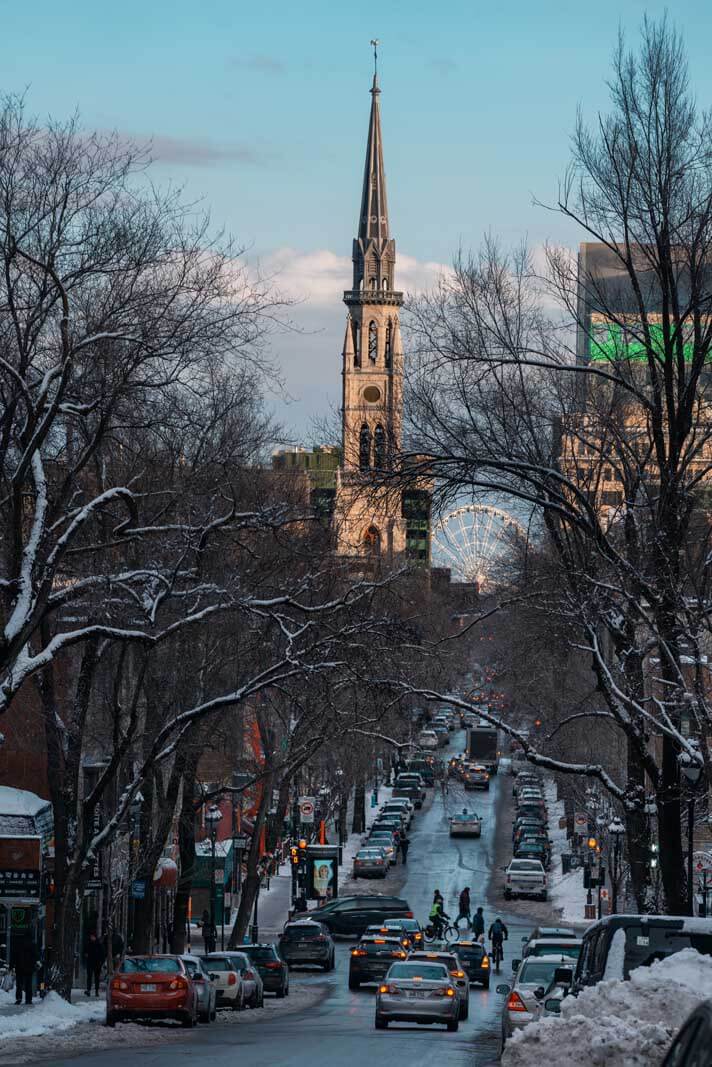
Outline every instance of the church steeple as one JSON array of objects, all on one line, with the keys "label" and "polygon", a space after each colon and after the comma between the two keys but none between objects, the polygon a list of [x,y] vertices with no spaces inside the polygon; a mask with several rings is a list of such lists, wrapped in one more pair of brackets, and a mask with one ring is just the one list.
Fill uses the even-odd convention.
[{"label": "church steeple", "polygon": [[388,239],[388,214],[379,101],[380,92],[377,73],[374,72],[373,83],[371,90],[372,100],[370,116],[358,233],[358,238],[365,242],[372,238],[378,242]]}]

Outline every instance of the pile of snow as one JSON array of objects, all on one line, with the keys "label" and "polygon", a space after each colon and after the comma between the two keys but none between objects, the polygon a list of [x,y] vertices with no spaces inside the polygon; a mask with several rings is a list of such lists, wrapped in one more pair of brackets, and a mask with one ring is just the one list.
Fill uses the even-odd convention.
[{"label": "pile of snow", "polygon": [[41,798],[36,793],[7,786],[0,786],[0,814],[33,818],[50,805],[49,801]]},{"label": "pile of snow", "polygon": [[693,949],[685,949],[649,966],[632,971],[629,981],[608,980],[583,990],[578,997],[567,997],[562,1003],[560,1016],[552,1016],[531,1024],[508,1040],[502,1060],[502,1067],[539,1067],[544,1057],[548,1067],[569,1067],[574,1056],[592,1067],[657,1067],[672,1038],[690,1013],[712,988],[712,957],[704,956]]},{"label": "pile of snow", "polygon": [[583,873],[581,868],[577,868],[565,875],[562,873],[561,854],[570,850],[565,828],[559,827],[559,821],[565,817],[565,802],[556,800],[556,784],[551,780],[546,781],[546,798],[549,815],[549,834],[552,844],[552,856],[551,869],[548,876],[549,898],[554,908],[560,910],[560,920],[581,924],[585,922],[585,907],[587,892],[583,885]]},{"label": "pile of snow", "polygon": [[105,1019],[105,1004],[103,1000],[88,1000],[84,1003],[70,1004],[54,992],[50,992],[43,1000],[36,999],[31,1006],[24,1006],[19,1009],[14,1009],[14,994],[3,993],[0,1003],[0,1050],[6,1039],[13,1039],[21,1037],[36,1037],[46,1034],[67,1030],[81,1023],[94,1022]]}]

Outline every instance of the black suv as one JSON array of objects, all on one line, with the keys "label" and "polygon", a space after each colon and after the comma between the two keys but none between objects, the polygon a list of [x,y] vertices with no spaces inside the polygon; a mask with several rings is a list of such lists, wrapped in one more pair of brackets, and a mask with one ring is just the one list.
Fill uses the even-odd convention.
[{"label": "black suv", "polygon": [[471,982],[477,982],[485,989],[489,989],[490,981],[490,963],[486,948],[480,941],[469,939],[459,939],[456,941],[448,943],[447,947],[448,951],[453,952],[457,955]]},{"label": "black suv", "polygon": [[306,919],[287,923],[279,939],[279,952],[283,960],[290,966],[310,964],[320,966],[326,971],[333,970],[335,963],[335,946],[328,927],[318,921]]},{"label": "black suv", "polygon": [[283,998],[289,994],[289,973],[287,964],[281,956],[274,944],[265,943],[263,944],[255,944],[241,945],[240,950],[246,954],[261,976],[265,992],[274,992],[277,998]]},{"label": "black suv", "polygon": [[405,899],[387,895],[373,894],[371,895],[357,895],[339,898],[328,902],[318,910],[318,921],[328,927],[332,934],[355,937],[360,937],[369,925],[382,924],[386,919],[402,917],[413,918],[413,913]]}]

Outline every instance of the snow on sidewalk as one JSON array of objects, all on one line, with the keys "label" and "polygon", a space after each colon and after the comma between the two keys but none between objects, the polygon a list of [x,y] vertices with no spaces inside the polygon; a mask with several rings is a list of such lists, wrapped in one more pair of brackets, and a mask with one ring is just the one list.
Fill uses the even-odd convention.
[{"label": "snow on sidewalk", "polygon": [[0,1050],[5,1039],[23,1037],[38,1037],[47,1033],[67,1030],[81,1023],[103,1020],[105,1016],[105,1002],[103,998],[88,1000],[70,1004],[54,992],[50,992],[43,1000],[34,999],[32,1005],[23,1005],[19,1007],[15,1005],[14,993],[0,992]]},{"label": "snow on sidewalk", "polygon": [[632,971],[629,981],[607,980],[563,1000],[560,1016],[552,1016],[531,1024],[508,1040],[501,1063],[503,1067],[538,1067],[545,1058],[548,1067],[569,1067],[577,1049],[584,1053],[587,1067],[658,1067],[672,1038],[689,1014],[712,988],[712,957],[704,956],[693,949],[685,949],[649,966]]},{"label": "snow on sidewalk", "polygon": [[562,852],[569,852],[570,848],[566,834],[566,828],[559,828],[559,820],[565,817],[564,802],[556,799],[556,785],[550,778],[546,783],[546,799],[549,816],[549,834],[552,844],[552,856],[551,867],[548,877],[549,897],[553,907],[561,910],[561,920],[580,924],[590,921],[585,919],[585,908],[587,892],[583,885],[583,873],[581,868],[577,868],[566,874],[562,874],[561,859]]}]

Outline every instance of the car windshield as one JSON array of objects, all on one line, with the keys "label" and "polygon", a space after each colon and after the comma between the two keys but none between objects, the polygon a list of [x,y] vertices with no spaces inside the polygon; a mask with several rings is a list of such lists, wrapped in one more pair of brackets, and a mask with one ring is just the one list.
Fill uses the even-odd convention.
[{"label": "car windshield", "polygon": [[549,944],[537,945],[533,951],[534,957],[539,957],[555,955],[560,956],[564,953],[567,957],[578,958],[581,948],[581,944],[563,946],[560,944],[553,943]]},{"label": "car windshield", "polygon": [[139,972],[158,973],[172,973],[181,972],[182,968],[178,960],[167,958],[135,957],[126,957],[122,962],[120,969],[122,973],[135,973]]},{"label": "car windshield", "polygon": [[246,954],[252,959],[258,961],[267,960],[271,960],[275,958],[275,949],[271,946],[250,946],[245,948]]},{"label": "car windshield", "polygon": [[226,958],[208,958],[204,960],[204,962],[209,971],[222,972],[234,971],[236,968],[232,962]]},{"label": "car windshield", "polygon": [[466,959],[483,957],[485,953],[484,947],[480,944],[474,942],[470,944],[459,943],[455,946],[457,954],[460,958]]},{"label": "car windshield", "polygon": [[184,964],[186,969],[188,973],[192,976],[198,972],[199,968],[195,962],[191,960],[184,960]]},{"label": "car windshield", "polygon": [[541,961],[536,959],[525,961],[519,973],[516,978],[516,985],[523,984],[543,985],[546,986],[552,979],[557,968],[562,967],[561,956],[559,952],[557,960],[547,961]]},{"label": "car windshield", "polygon": [[318,938],[322,933],[321,929],[315,925],[304,924],[303,926],[288,927],[284,932],[284,938],[288,940],[310,940]]},{"label": "car windshield", "polygon": [[447,969],[443,965],[437,964],[394,964],[390,969],[388,973],[388,978],[414,979],[419,978],[427,980],[441,980],[448,977]]}]

